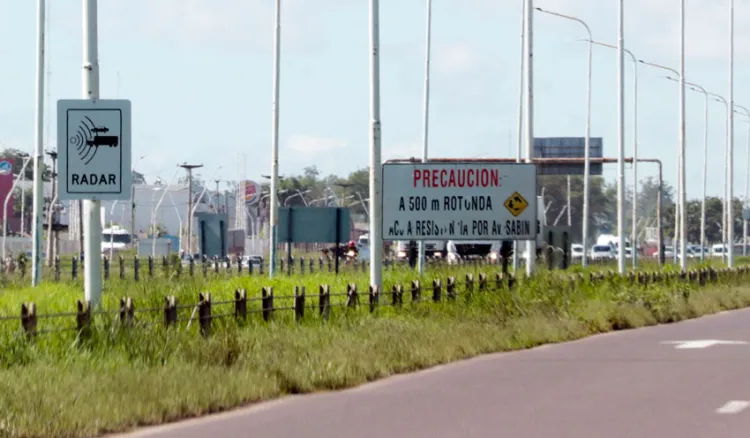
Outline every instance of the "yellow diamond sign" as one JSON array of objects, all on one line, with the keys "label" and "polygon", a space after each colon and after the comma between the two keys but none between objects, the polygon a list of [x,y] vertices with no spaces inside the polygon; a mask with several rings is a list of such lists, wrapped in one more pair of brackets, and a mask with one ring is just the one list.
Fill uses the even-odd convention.
[{"label": "yellow diamond sign", "polygon": [[519,192],[515,192],[504,202],[504,206],[509,210],[511,214],[516,217],[522,213],[529,205],[523,196]]}]

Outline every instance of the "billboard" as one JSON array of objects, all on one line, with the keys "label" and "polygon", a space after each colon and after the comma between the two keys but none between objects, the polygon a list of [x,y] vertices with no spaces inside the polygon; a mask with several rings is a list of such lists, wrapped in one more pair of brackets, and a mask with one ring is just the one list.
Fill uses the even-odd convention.
[{"label": "billboard", "polygon": [[[534,158],[579,158],[583,159],[585,156],[585,137],[538,137],[534,139]],[[538,164],[538,175],[584,175],[584,163],[576,164]],[[590,137],[590,158],[603,158],[603,139],[600,137]],[[590,175],[595,176],[602,176],[602,164],[592,164],[590,166]]]},{"label": "billboard", "polygon": [[[4,203],[7,196],[12,191],[14,180],[14,172],[13,174],[14,160],[11,158],[0,158],[0,202]],[[3,213],[3,217],[12,218],[14,211],[14,197],[11,195],[8,201],[7,207]]]},{"label": "billboard", "polygon": [[260,185],[256,182],[251,180],[247,180],[242,183],[243,185],[244,201],[246,205],[253,205],[259,202],[261,190]]}]

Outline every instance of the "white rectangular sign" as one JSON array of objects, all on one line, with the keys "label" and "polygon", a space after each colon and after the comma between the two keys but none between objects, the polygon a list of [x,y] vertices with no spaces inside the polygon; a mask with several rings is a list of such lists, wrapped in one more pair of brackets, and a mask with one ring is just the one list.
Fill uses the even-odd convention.
[{"label": "white rectangular sign", "polygon": [[97,100],[77,99],[75,100],[58,100],[57,106],[58,150],[58,183],[60,200],[129,200],[131,196],[132,175],[131,170],[131,104],[129,100]]},{"label": "white rectangular sign", "polygon": [[384,240],[535,240],[537,233],[537,173],[535,163],[454,162],[412,163],[387,163],[383,164],[382,187],[383,198],[382,231]]}]

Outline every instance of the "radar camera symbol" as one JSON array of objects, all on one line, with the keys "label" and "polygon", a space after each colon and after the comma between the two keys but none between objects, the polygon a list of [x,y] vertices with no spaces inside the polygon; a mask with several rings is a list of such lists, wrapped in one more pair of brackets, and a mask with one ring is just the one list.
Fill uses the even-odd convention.
[{"label": "radar camera symbol", "polygon": [[119,141],[118,136],[104,135],[99,134],[109,132],[109,128],[102,126],[96,126],[87,115],[81,122],[76,133],[68,140],[71,144],[76,146],[77,152],[82,161],[87,165],[91,162],[96,155],[100,146],[118,147]]}]

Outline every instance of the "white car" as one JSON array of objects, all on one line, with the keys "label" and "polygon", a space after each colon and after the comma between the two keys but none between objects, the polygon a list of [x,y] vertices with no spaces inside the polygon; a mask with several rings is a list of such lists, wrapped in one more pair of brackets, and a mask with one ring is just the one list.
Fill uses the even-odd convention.
[{"label": "white car", "polygon": [[575,243],[571,245],[571,250],[570,254],[571,258],[582,258],[584,254],[584,249],[582,244],[579,244]]},{"label": "white car", "polygon": [[615,258],[614,252],[612,248],[608,245],[595,245],[591,247],[590,256],[591,260],[611,260]]}]

